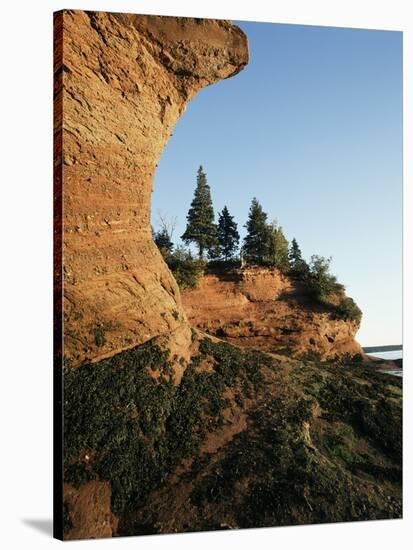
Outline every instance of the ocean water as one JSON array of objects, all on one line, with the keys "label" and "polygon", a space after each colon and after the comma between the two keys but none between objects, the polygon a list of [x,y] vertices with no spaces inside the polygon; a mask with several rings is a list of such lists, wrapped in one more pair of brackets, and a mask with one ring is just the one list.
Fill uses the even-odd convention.
[{"label": "ocean water", "polygon": [[[398,359],[402,358],[402,354],[403,354],[402,350],[398,350],[394,351],[380,352],[371,353],[367,354],[381,359],[386,359],[391,360]],[[394,368],[396,369],[381,371],[395,376],[402,377],[403,375],[403,370],[399,368]]]},{"label": "ocean water", "polygon": [[367,354],[378,358],[391,360],[398,359],[402,358],[402,350],[396,350],[396,351],[376,352]]}]

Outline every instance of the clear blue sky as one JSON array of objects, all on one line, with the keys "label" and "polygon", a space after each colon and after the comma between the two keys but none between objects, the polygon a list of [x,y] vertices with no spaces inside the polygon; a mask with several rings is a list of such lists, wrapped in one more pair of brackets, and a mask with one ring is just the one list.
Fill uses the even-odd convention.
[{"label": "clear blue sky", "polygon": [[238,223],[242,236],[251,198],[256,195],[270,219],[278,219],[288,239],[296,237],[306,259],[315,253],[333,257],[332,271],[363,310],[364,315],[358,339],[362,345],[401,344],[402,302],[402,33],[396,32],[242,22],[237,22],[249,38],[250,63],[240,74],[204,89],[190,104],[175,129],[158,166],[153,196],[153,224],[156,228],[156,213],[158,209],[178,218],[175,242],[185,229],[187,212],[193,195],[198,167],[201,163],[206,171],[216,213],[226,204]]}]

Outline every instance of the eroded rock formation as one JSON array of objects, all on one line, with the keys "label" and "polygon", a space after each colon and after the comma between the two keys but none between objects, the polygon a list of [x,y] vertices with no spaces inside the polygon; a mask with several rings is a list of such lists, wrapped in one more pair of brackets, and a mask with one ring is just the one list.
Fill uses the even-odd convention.
[{"label": "eroded rock formation", "polygon": [[359,326],[357,322],[338,318],[327,308],[317,304],[309,295],[304,284],[281,274],[276,270],[253,268],[220,275],[209,274],[203,277],[196,289],[183,291],[182,298],[188,319],[194,327],[234,344],[249,348],[253,347],[274,352],[283,352],[290,356],[315,357],[325,360],[345,355],[362,354],[362,349],[355,339]]},{"label": "eroded rock formation", "polygon": [[184,111],[186,105],[201,88],[238,73],[248,61],[247,39],[239,28],[226,21],[73,11],[56,13],[55,24],[64,30],[55,37],[56,104],[55,129],[56,205],[64,204],[62,223],[63,235],[63,267],[64,357],[67,364],[75,365],[104,358],[158,336],[181,342],[182,356],[190,334],[176,283],[152,241],[150,225],[150,208],[153,176],[160,156],[175,124]]},{"label": "eroded rock formation", "polygon": [[[228,22],[64,11],[56,16],[56,36],[55,53],[55,276],[56,302],[59,306],[60,276],[64,279],[64,349],[66,362],[79,368],[60,369],[58,341],[55,380],[58,397],[64,369],[64,400],[55,402],[57,412],[64,405],[64,450],[58,421],[55,455],[64,454],[64,539],[242,528],[401,517],[401,380],[392,380],[363,365],[308,362],[247,350],[195,333],[192,351],[188,343],[191,333],[176,283],[153,243],[150,234],[150,198],[154,169],[172,128],[193,95],[204,86],[236,73],[248,61],[247,42],[241,31]],[[244,273],[237,282],[205,278],[199,290],[183,297],[192,322],[196,314],[196,292],[203,292],[200,321],[213,334],[217,318],[224,337],[276,343],[280,332],[299,322],[321,338],[334,336],[335,346],[341,339],[319,325],[324,314],[305,317],[310,311],[288,281],[269,273]],[[174,356],[186,349],[194,355],[182,373],[181,384],[171,384]],[[62,488],[56,483],[57,520]],[[166,358],[165,343],[173,355]],[[81,364],[105,358],[97,364]],[[64,272],[60,275],[62,253]]]}]

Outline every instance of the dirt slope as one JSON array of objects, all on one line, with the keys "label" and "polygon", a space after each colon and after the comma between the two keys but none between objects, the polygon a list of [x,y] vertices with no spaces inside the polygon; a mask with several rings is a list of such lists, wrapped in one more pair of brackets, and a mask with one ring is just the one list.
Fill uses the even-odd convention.
[{"label": "dirt slope", "polygon": [[[362,364],[303,362],[285,357],[243,350],[226,343],[202,339],[196,343],[199,349],[178,385],[170,382],[171,368],[164,353],[151,343],[119,354],[101,363],[65,369],[65,424],[66,538],[163,533],[392,518],[402,517],[401,474],[401,380]],[[97,507],[93,499],[99,490],[106,498]]]}]

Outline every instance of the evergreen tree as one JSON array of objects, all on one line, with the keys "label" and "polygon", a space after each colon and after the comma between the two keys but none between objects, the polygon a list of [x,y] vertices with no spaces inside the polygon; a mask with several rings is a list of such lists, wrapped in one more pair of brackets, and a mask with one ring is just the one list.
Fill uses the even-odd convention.
[{"label": "evergreen tree", "polygon": [[165,227],[153,234],[153,236],[155,243],[158,247],[164,257],[172,253],[174,246],[172,242],[169,233]]},{"label": "evergreen tree", "polygon": [[344,290],[344,286],[338,282],[336,277],[330,273],[330,266],[332,258],[331,257],[327,258],[319,255],[313,255],[310,259],[310,263],[308,277],[309,286],[315,295],[321,302],[326,300],[330,294],[337,293]]},{"label": "evergreen tree", "polygon": [[290,249],[289,254],[289,259],[291,263],[292,268],[298,263],[302,260],[302,254],[296,239],[294,237],[292,240]]},{"label": "evergreen tree", "polygon": [[309,267],[305,260],[302,257],[301,250],[295,238],[293,238],[289,252],[288,256],[290,269],[291,274],[303,277],[308,273]]},{"label": "evergreen tree", "polygon": [[227,206],[225,206],[219,215],[218,226],[218,239],[220,255],[227,261],[234,256],[238,248],[240,236],[237,230],[237,225],[233,217],[229,212]]},{"label": "evergreen tree", "polygon": [[190,251],[181,246],[177,246],[173,253],[169,255],[166,261],[174,276],[180,288],[184,289],[187,288],[195,288],[200,278],[204,273],[206,265],[206,262],[200,259],[194,259]]},{"label": "evergreen tree", "polygon": [[249,261],[253,263],[263,264],[268,253],[268,237],[269,235],[267,221],[267,215],[263,210],[255,196],[252,200],[247,221],[244,227],[247,229],[247,234],[244,240],[243,250],[245,258]]},{"label": "evergreen tree", "polygon": [[217,245],[217,228],[214,222],[214,213],[212,203],[210,188],[207,182],[206,174],[200,165],[197,176],[197,185],[194,193],[194,197],[187,215],[187,226],[185,231],[181,238],[186,244],[193,242],[198,248],[200,258],[203,258],[205,251],[214,250]]},{"label": "evergreen tree", "polygon": [[267,252],[264,258],[264,263],[277,268],[283,272],[288,272],[289,268],[288,248],[289,244],[283,233],[282,227],[275,222],[267,226],[267,234],[266,238],[267,242],[266,246]]}]

